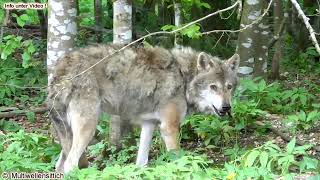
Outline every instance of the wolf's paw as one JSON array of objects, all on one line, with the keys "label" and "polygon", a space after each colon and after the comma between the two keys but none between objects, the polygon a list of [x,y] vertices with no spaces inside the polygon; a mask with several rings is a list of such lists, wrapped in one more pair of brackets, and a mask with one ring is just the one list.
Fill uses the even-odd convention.
[{"label": "wolf's paw", "polygon": [[66,174],[70,172],[74,169],[77,168],[78,164],[79,163],[73,163],[69,161],[66,161],[64,165],[64,170],[62,171]]}]

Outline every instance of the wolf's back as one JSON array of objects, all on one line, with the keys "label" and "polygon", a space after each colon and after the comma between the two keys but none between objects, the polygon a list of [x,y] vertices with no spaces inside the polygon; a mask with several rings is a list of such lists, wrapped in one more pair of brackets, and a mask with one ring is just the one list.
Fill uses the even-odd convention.
[{"label": "wolf's back", "polygon": [[[52,105],[54,99],[54,103],[57,108],[64,109],[72,98],[84,98],[89,91],[96,91],[102,102],[106,102],[112,109],[112,111],[136,114],[143,110],[152,111],[160,105],[162,100],[164,101],[170,98],[175,94],[184,93],[184,83],[180,72],[179,65],[171,51],[159,47],[151,48],[133,47],[117,52],[121,47],[117,45],[102,45],[100,46],[83,48],[72,52],[62,57],[59,61],[51,78],[50,85],[48,89],[48,106]],[[108,57],[103,61],[81,75],[77,76],[80,73],[86,70],[104,57]]]}]

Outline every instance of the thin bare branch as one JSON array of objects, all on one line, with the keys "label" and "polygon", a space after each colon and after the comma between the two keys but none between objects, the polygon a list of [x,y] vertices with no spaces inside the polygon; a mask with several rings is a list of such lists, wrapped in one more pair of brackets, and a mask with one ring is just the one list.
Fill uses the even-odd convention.
[{"label": "thin bare branch", "polygon": [[293,5],[296,9],[299,15],[298,15],[303,21],[305,25],[309,32],[310,36],[310,38],[318,53],[320,56],[320,47],[317,40],[314,29],[312,27],[309,22],[309,18],[307,17],[306,16],[300,6],[296,0],[290,0]]}]

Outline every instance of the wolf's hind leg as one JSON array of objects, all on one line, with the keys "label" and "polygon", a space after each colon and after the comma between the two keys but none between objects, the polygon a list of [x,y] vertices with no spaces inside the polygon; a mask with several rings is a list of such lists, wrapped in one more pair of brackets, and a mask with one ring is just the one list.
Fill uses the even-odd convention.
[{"label": "wolf's hind leg", "polygon": [[69,105],[68,114],[69,121],[73,134],[72,140],[72,144],[71,148],[64,165],[64,172],[67,173],[77,166],[83,164],[78,160],[84,160],[84,154],[85,150],[93,136],[95,131],[99,116],[100,105],[100,101],[96,98],[80,99],[71,101]]},{"label": "wolf's hind leg", "polygon": [[160,120],[161,122],[160,127],[161,135],[165,143],[166,147],[168,151],[172,150],[176,150],[179,149],[179,144],[178,139],[179,135],[180,117],[180,113],[176,104],[174,103],[169,103],[169,104],[165,106],[163,110],[161,111]]},{"label": "wolf's hind leg", "polygon": [[[55,109],[50,113],[50,119],[52,120],[52,124],[55,130],[58,137],[59,142],[62,148],[58,161],[56,162],[55,169],[58,172],[62,172],[64,167],[64,163],[66,159],[66,157],[70,150],[72,141],[72,134],[70,126],[68,124],[67,125],[65,113],[63,111],[59,111]],[[61,119],[64,118],[65,118],[65,119]]]},{"label": "wolf's hind leg", "polygon": [[148,158],[150,147],[151,145],[153,132],[155,128],[155,123],[151,121],[145,121],[142,123],[141,130],[140,141],[138,153],[137,159],[136,161],[136,165],[141,167],[145,166],[148,162]]}]

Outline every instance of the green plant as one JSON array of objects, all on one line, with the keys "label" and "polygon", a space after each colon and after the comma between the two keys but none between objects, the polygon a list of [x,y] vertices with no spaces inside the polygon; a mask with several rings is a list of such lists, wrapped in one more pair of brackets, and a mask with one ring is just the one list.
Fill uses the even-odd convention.
[{"label": "green plant", "polygon": [[19,130],[23,128],[15,122],[10,121],[3,119],[1,119],[0,122],[0,129],[4,131],[15,132],[19,131]]},{"label": "green plant", "polygon": [[[226,163],[224,167],[229,173],[229,174],[234,173],[234,177],[237,179],[246,179],[250,178],[259,179],[273,179],[280,176],[289,177],[293,177],[294,173],[293,174],[292,170],[297,168],[300,172],[306,172],[310,171],[315,172],[319,171],[320,166],[319,162],[315,159],[308,157],[306,151],[311,147],[310,145],[300,146],[295,146],[296,140],[294,137],[286,146],[285,150],[283,150],[278,146],[270,142],[268,142],[261,146],[247,151],[246,153],[234,161]],[[304,159],[300,160],[301,155]]]},{"label": "green plant", "polygon": [[[281,103],[281,91],[280,84],[276,82],[269,84],[264,80],[260,78],[256,78],[252,80],[248,79],[246,79],[242,80],[240,84],[242,90],[240,90],[241,92],[241,96],[244,96],[256,103],[257,108],[264,109],[264,110],[277,111],[277,109],[273,107],[275,106],[273,105]],[[281,104],[280,107],[282,107]],[[276,107],[279,108],[279,106]]]},{"label": "green plant", "polygon": [[[206,146],[210,144],[215,145],[217,145],[223,143],[229,143],[231,139],[230,138],[235,132],[234,133],[234,128],[229,125],[229,121],[225,119],[223,120],[222,120],[217,117],[213,115],[193,115],[188,117],[187,117],[182,126],[190,126],[190,127],[197,135],[199,137],[204,140],[204,143]],[[184,134],[184,132],[181,133]]]},{"label": "green plant", "polygon": [[31,133],[27,133],[20,129],[17,133],[9,133],[5,135],[0,135],[0,172],[9,171],[22,171],[27,172],[42,171],[51,172],[55,159],[59,153],[60,149],[58,145],[54,143],[48,138],[44,136],[37,134]]},{"label": "green plant", "polygon": [[294,115],[290,115],[288,116],[286,121],[292,126],[294,127],[292,128],[290,129],[295,131],[297,128],[301,130],[308,130],[314,126],[315,122],[316,122],[320,120],[320,112],[319,112],[316,110],[315,110],[308,113],[304,112],[306,111],[301,111],[298,113]]},{"label": "green plant", "polygon": [[[26,89],[22,87],[27,86],[41,86],[46,84],[47,79],[45,75],[46,70],[42,68],[43,62],[37,61],[32,60],[39,46],[34,45],[33,41],[29,40],[25,40],[20,36],[9,35],[4,37],[5,42],[0,45],[1,60],[0,63],[0,104],[3,105],[9,105],[13,104],[18,101],[21,103],[26,103],[31,102],[37,104],[42,103],[44,99],[45,95],[44,89]],[[20,56],[18,55],[23,54]]]}]

